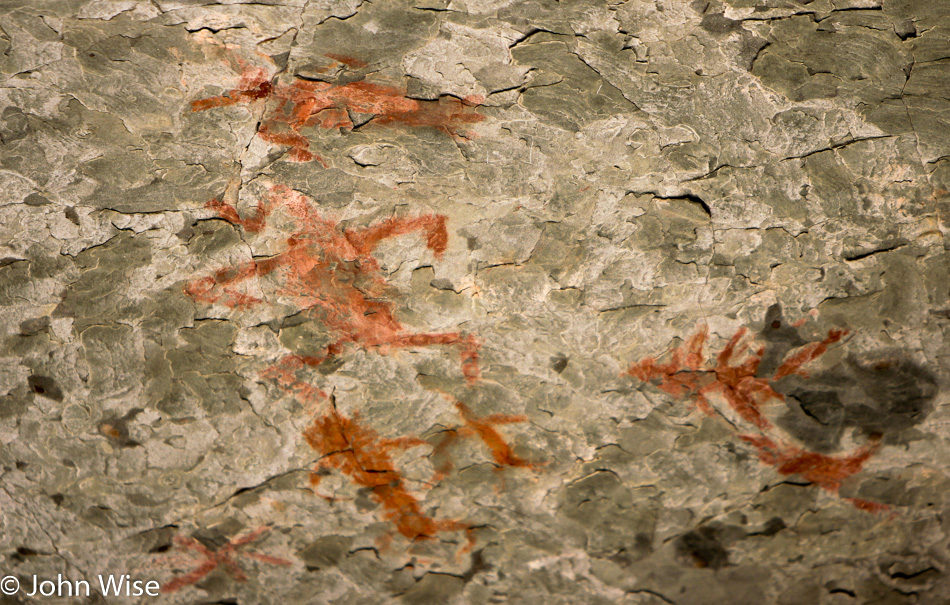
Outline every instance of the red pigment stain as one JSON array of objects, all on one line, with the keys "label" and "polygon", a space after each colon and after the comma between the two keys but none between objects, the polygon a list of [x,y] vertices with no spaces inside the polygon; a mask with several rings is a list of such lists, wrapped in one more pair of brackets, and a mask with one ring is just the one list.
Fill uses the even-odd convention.
[{"label": "red pigment stain", "polygon": [[361,487],[369,489],[372,496],[384,509],[384,516],[395,525],[397,531],[407,539],[417,540],[435,537],[439,532],[452,531],[466,531],[469,535],[469,548],[472,542],[470,527],[467,523],[454,520],[436,520],[425,514],[418,500],[407,488],[404,479],[395,467],[390,454],[391,450],[426,445],[422,439],[408,437],[393,439],[382,439],[372,429],[361,426],[357,413],[351,418],[344,417],[333,408],[328,414],[316,419],[304,434],[309,445],[323,456],[311,475],[311,484],[316,488],[321,481],[320,470],[330,468],[337,469]]},{"label": "red pigment stain", "polygon": [[345,65],[349,67],[357,69],[366,67],[367,63],[365,61],[344,55],[331,53],[327,53],[325,56]]},{"label": "red pigment stain", "polygon": [[[481,122],[485,118],[474,107],[484,102],[484,97],[472,96],[461,99],[445,96],[436,101],[426,101],[409,98],[405,89],[360,80],[340,85],[297,78],[290,84],[273,84],[271,74],[266,70],[237,60],[242,70],[237,88],[232,89],[225,95],[192,101],[192,111],[202,111],[218,107],[262,101],[270,102],[270,109],[258,128],[258,136],[270,143],[290,147],[290,160],[300,162],[317,160],[326,165],[323,159],[309,151],[309,141],[300,132],[309,126],[327,129],[351,129],[355,127],[350,114],[364,114],[372,123],[385,126],[427,127],[441,131],[454,138],[475,138],[474,133],[462,133],[461,126]],[[365,62],[341,55],[327,54],[338,64],[357,69],[367,66]]]},{"label": "red pigment stain", "polygon": [[261,527],[241,537],[235,538],[220,548],[213,551],[194,538],[175,537],[175,544],[182,550],[196,552],[203,560],[192,571],[173,578],[162,586],[161,591],[166,593],[176,591],[184,587],[198,582],[219,567],[223,567],[236,582],[246,582],[247,578],[237,561],[237,557],[249,557],[268,564],[287,566],[292,565],[290,561],[278,557],[240,550],[246,545],[256,540],[269,531],[267,527]]},{"label": "red pigment stain", "polygon": [[455,404],[465,424],[462,430],[466,429],[479,438],[490,451],[495,462],[501,467],[532,467],[531,463],[515,455],[500,433],[496,430],[495,426],[506,424],[526,422],[528,417],[520,415],[493,414],[481,417],[475,416],[469,408],[459,400]]},{"label": "red pigment stain", "polygon": [[453,402],[463,421],[462,425],[447,429],[441,433],[441,440],[433,447],[432,457],[436,472],[433,480],[438,481],[445,477],[455,467],[448,452],[460,439],[476,437],[486,446],[498,468],[513,467],[535,468],[539,465],[523,459],[516,455],[502,435],[495,427],[500,425],[527,422],[527,415],[494,414],[478,417],[462,402],[447,396],[445,397]]},{"label": "red pigment stain", "polygon": [[[757,449],[759,458],[763,463],[774,467],[783,475],[797,475],[832,493],[837,493],[842,481],[859,472],[878,447],[879,439],[873,439],[870,445],[856,449],[853,453],[842,456],[831,456],[795,447],[781,439],[769,436],[777,430],[761,411],[766,403],[781,403],[785,398],[771,387],[773,382],[791,375],[808,376],[802,367],[827,352],[829,345],[841,340],[848,330],[830,330],[824,339],[803,346],[788,356],[770,377],[758,377],[757,373],[766,350],[764,346],[753,349],[746,327],[739,329],[716,356],[715,364],[709,365],[704,349],[708,336],[708,328],[702,325],[690,339],[672,351],[668,362],[662,364],[652,357],[647,357],[631,365],[626,374],[645,382],[652,382],[661,390],[675,397],[691,397],[698,409],[709,415],[715,414],[710,398],[717,395],[742,419],[760,431],[759,435],[739,435],[741,439]],[[859,509],[871,512],[887,511],[886,505],[849,497],[850,502]]]},{"label": "red pigment stain", "polygon": [[232,308],[250,308],[265,301],[240,291],[236,286],[251,279],[272,275],[280,285],[276,294],[290,297],[306,316],[327,326],[338,338],[316,356],[290,355],[264,373],[269,376],[291,382],[290,373],[305,366],[315,367],[352,345],[386,354],[394,349],[436,346],[449,346],[458,348],[462,372],[470,385],[479,379],[479,340],[472,335],[458,332],[410,333],[394,316],[392,303],[386,300],[389,284],[382,276],[379,264],[371,252],[385,239],[417,232],[422,234],[426,246],[438,260],[444,252],[448,242],[445,216],[432,214],[409,218],[391,218],[364,228],[340,228],[339,224],[316,213],[307,197],[285,186],[274,185],[251,218],[241,219],[234,207],[220,200],[213,200],[207,204],[223,218],[250,231],[262,231],[267,217],[275,207],[282,206],[297,225],[294,233],[287,239],[285,251],[272,257],[221,269],[187,284],[183,290],[197,302],[220,303]]},{"label": "red pigment stain", "polygon": [[721,395],[741,418],[762,430],[772,429],[772,424],[761,412],[761,405],[771,400],[783,400],[782,396],[772,389],[771,382],[792,374],[804,375],[800,367],[827,351],[828,344],[839,341],[848,331],[832,329],[824,340],[807,345],[784,361],[772,377],[757,377],[759,365],[765,352],[764,346],[750,353],[748,342],[742,342],[748,331],[745,327],[738,330],[718,355],[714,366],[707,369],[703,351],[708,335],[708,328],[702,327],[685,343],[673,350],[669,363],[660,364],[651,356],[631,365],[626,373],[642,381],[657,381],[658,388],[674,396],[693,395],[697,407],[707,413],[713,413],[708,397],[713,394]]},{"label": "red pigment stain", "polygon": [[[784,475],[797,475],[833,493],[837,493],[843,480],[859,472],[865,463],[876,451],[880,442],[879,437],[872,437],[869,445],[857,449],[851,454],[844,456],[831,456],[799,448],[791,444],[776,441],[763,435],[740,435],[739,438],[755,447],[762,462],[771,466],[775,466],[778,472]],[[847,498],[857,508],[870,512],[879,512],[888,510],[887,505],[857,498]]]},{"label": "red pigment stain", "polygon": [[[457,332],[435,333],[411,333],[393,316],[393,305],[385,299],[389,285],[372,253],[382,240],[417,233],[436,258],[440,258],[449,244],[445,216],[437,215],[387,219],[364,228],[345,228],[316,212],[310,199],[286,187],[274,185],[249,217],[242,218],[234,207],[218,199],[206,205],[227,221],[251,232],[264,231],[268,217],[277,210],[296,225],[283,252],[271,257],[217,270],[184,286],[184,291],[196,301],[236,308],[249,308],[267,302],[240,290],[248,281],[269,276],[276,282],[275,294],[292,299],[303,315],[326,326],[337,339],[315,355],[289,354],[260,373],[270,379],[317,417],[304,434],[309,444],[323,456],[310,480],[317,486],[321,469],[336,468],[361,487],[369,488],[398,533],[414,541],[446,531],[466,531],[471,548],[473,539],[468,524],[452,520],[437,520],[426,515],[394,465],[390,453],[394,449],[429,445],[417,437],[384,439],[361,425],[357,416],[346,418],[333,411],[326,413],[330,395],[298,377],[298,370],[318,366],[330,357],[340,355],[352,344],[384,354],[400,348],[447,346],[458,348],[462,373],[471,386],[480,378],[478,349],[480,344],[475,336]],[[458,431],[466,436],[478,436],[500,466],[528,466],[527,462],[516,456],[495,427],[501,424],[524,421],[524,417],[496,415],[477,417],[460,402],[456,406],[464,420]]]},{"label": "red pigment stain", "polygon": [[846,330],[830,330],[827,337],[821,341],[807,345],[795,354],[788,358],[776,372],[773,380],[777,380],[789,375],[797,374],[807,378],[808,374],[800,370],[801,366],[818,357],[826,352],[828,345],[839,341],[847,332]]},{"label": "red pigment stain", "polygon": [[229,222],[238,225],[246,231],[255,233],[260,231],[265,227],[267,217],[271,209],[262,202],[258,202],[255,214],[251,217],[243,220],[238,214],[235,208],[217,199],[213,199],[205,205],[217,211],[220,216]]},{"label": "red pigment stain", "polygon": [[275,379],[280,388],[291,395],[307,409],[310,414],[318,412],[321,407],[321,403],[329,400],[328,394],[322,390],[306,382],[299,380],[296,376],[296,370],[302,368],[303,364],[299,362],[295,356],[289,356],[261,371],[262,378]]},{"label": "red pigment stain", "polygon": [[838,491],[842,480],[858,472],[876,450],[878,441],[874,441],[872,445],[860,448],[848,456],[831,456],[802,449],[787,443],[780,443],[766,436],[760,435],[739,435],[740,439],[756,447],[761,461],[777,468],[778,472],[784,475],[796,474],[821,487],[830,491]]}]

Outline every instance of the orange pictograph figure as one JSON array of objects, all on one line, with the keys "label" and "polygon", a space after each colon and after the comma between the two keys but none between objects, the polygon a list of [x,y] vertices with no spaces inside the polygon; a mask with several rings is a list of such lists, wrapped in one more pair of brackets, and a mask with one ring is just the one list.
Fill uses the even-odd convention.
[{"label": "orange pictograph figure", "polygon": [[162,585],[161,591],[166,593],[176,591],[186,586],[196,584],[217,568],[223,567],[236,582],[246,582],[247,578],[237,560],[238,556],[249,558],[272,565],[290,566],[291,562],[282,558],[251,552],[243,548],[258,539],[270,530],[265,527],[261,527],[243,536],[232,539],[218,549],[214,550],[194,538],[175,537],[175,543],[181,550],[197,553],[201,558],[196,567],[187,573],[174,577]]},{"label": "orange pictograph figure", "polygon": [[387,284],[372,253],[377,244],[385,239],[415,232],[422,232],[427,247],[438,259],[446,249],[448,239],[444,215],[424,215],[412,218],[391,218],[364,228],[342,228],[335,222],[319,215],[307,197],[285,186],[275,185],[258,205],[254,216],[243,220],[232,205],[213,199],[208,205],[223,218],[249,232],[260,232],[265,226],[267,216],[278,206],[283,207],[296,224],[296,230],[286,241],[286,250],[275,256],[221,269],[185,285],[185,292],[197,302],[220,303],[233,308],[254,307],[264,301],[237,289],[240,284],[250,279],[273,276],[279,285],[276,294],[290,298],[307,317],[320,322],[332,331],[335,340],[318,355],[288,355],[270,370],[271,374],[318,366],[331,356],[338,355],[350,344],[384,353],[401,348],[436,346],[450,346],[459,349],[462,372],[470,384],[479,379],[478,340],[472,335],[458,332],[410,333],[394,316],[392,303],[386,300]]},{"label": "orange pictograph figure", "polygon": [[496,427],[501,425],[527,422],[528,418],[524,415],[492,414],[482,417],[476,416],[465,403],[446,397],[452,400],[463,422],[460,426],[451,427],[441,432],[439,441],[433,448],[432,457],[436,472],[432,481],[437,481],[448,475],[455,468],[449,450],[462,438],[478,437],[490,453],[493,461],[498,469],[509,467],[538,468],[538,464],[532,463],[516,455]]},{"label": "orange pictograph figure", "polygon": [[358,486],[369,489],[372,496],[383,508],[385,518],[393,523],[400,534],[410,540],[416,540],[435,537],[437,533],[445,531],[469,531],[470,527],[463,522],[452,520],[437,520],[425,514],[418,499],[407,488],[404,478],[396,468],[390,454],[392,450],[426,445],[425,440],[409,437],[390,439],[381,439],[374,430],[361,426],[357,413],[350,418],[344,417],[334,409],[318,419],[303,433],[309,445],[322,456],[311,475],[311,484],[316,488],[321,480],[320,469],[335,468],[351,479]]},{"label": "orange pictograph figure", "polygon": [[[498,468],[536,466],[514,454],[510,446],[494,426],[527,421],[525,416],[494,414],[478,418],[463,402],[455,402],[464,424],[445,432],[454,438],[444,438],[434,447],[420,437],[383,438],[362,422],[358,412],[349,417],[339,413],[331,396],[297,379],[286,368],[271,372],[283,389],[312,409],[322,402],[329,402],[329,409],[319,414],[303,434],[307,442],[320,456],[311,475],[311,485],[317,490],[325,470],[336,469],[360,487],[369,489],[371,495],[383,508],[385,518],[393,523],[397,532],[411,541],[433,538],[437,533],[449,531],[465,531],[468,535],[467,551],[474,543],[470,525],[461,521],[435,519],[425,513],[419,500],[410,490],[392,458],[392,452],[417,447],[432,447],[433,466],[437,469],[431,481],[436,482],[446,477],[453,467],[447,451],[457,436],[478,437],[488,450]],[[333,496],[324,496],[329,500],[334,500]]]},{"label": "orange pictograph figure", "polygon": [[262,377],[275,380],[279,388],[304,406],[316,418],[304,434],[307,443],[321,456],[311,477],[315,490],[322,472],[334,468],[361,487],[368,489],[398,533],[410,540],[430,538],[443,531],[465,531],[472,541],[471,526],[461,521],[435,519],[427,514],[391,458],[394,450],[416,447],[431,447],[435,481],[444,478],[452,468],[448,449],[460,437],[477,437],[484,445],[497,468],[535,466],[515,454],[496,426],[526,421],[524,416],[496,414],[477,416],[463,402],[450,398],[462,421],[460,425],[449,429],[435,447],[419,437],[381,438],[355,414],[348,418],[337,411],[332,397],[301,375],[352,345],[384,353],[403,347],[448,346],[459,350],[461,372],[470,387],[480,379],[478,341],[473,335],[457,332],[411,333],[394,317],[392,305],[385,299],[387,286],[372,249],[385,238],[420,232],[426,246],[438,259],[449,243],[443,215],[424,215],[412,218],[389,219],[361,229],[342,228],[335,222],[319,215],[308,198],[284,186],[274,185],[251,216],[242,218],[233,206],[216,199],[206,205],[224,219],[253,234],[265,230],[269,216],[281,208],[296,226],[283,252],[271,257],[223,268],[186,284],[183,290],[197,302],[223,305],[237,309],[254,307],[267,302],[244,291],[247,280],[270,278],[277,283],[275,295],[290,298],[303,314],[329,328],[335,339],[317,355],[290,354],[261,371]]},{"label": "orange pictograph figure", "polygon": [[[316,159],[326,166],[326,162],[311,152],[309,140],[300,132],[305,128],[316,127],[327,129],[352,129],[367,123],[390,126],[427,127],[439,130],[454,138],[473,138],[474,134],[461,131],[461,125],[477,123],[485,118],[473,108],[484,101],[483,97],[471,96],[461,99],[445,95],[435,102],[409,98],[405,89],[360,80],[337,84],[297,78],[290,84],[275,83],[273,74],[265,68],[252,66],[239,58],[235,58],[241,73],[238,86],[224,95],[193,101],[192,111],[201,111],[224,106],[262,102],[268,103],[265,116],[258,128],[258,136],[272,144],[289,146],[291,161],[304,162]],[[367,66],[364,62],[346,56],[327,54],[336,66],[348,69],[357,69]]]},{"label": "orange pictograph figure", "polygon": [[[782,475],[796,475],[832,493],[837,493],[844,479],[858,473],[879,446],[880,436],[871,434],[866,445],[858,448],[850,454],[833,456],[800,448],[778,434],[773,422],[763,413],[766,405],[783,403],[785,397],[772,386],[777,380],[793,375],[809,378],[804,366],[824,354],[830,345],[839,341],[847,334],[847,330],[829,330],[825,338],[799,347],[786,356],[774,371],[760,376],[760,365],[767,351],[766,345],[756,347],[746,328],[739,329],[716,356],[715,363],[709,363],[704,351],[708,336],[708,327],[702,326],[684,343],[673,350],[667,362],[661,363],[651,356],[631,365],[625,374],[644,382],[651,382],[661,390],[675,397],[690,397],[700,411],[712,416],[719,413],[712,402],[722,400],[737,417],[755,429],[754,433],[740,434],[739,438],[756,449],[760,461],[776,468]],[[856,498],[846,499],[860,509],[875,512],[888,509],[883,504]]]},{"label": "orange pictograph figure", "polygon": [[[397,469],[391,455],[394,450],[429,446],[428,442],[417,437],[382,438],[373,430],[362,425],[358,412],[351,417],[342,416],[334,407],[318,419],[303,433],[308,443],[321,457],[311,475],[311,483],[316,490],[321,480],[321,470],[336,469],[348,477],[358,486],[369,489],[372,496],[383,508],[385,518],[393,523],[398,533],[412,541],[436,537],[436,533],[448,531],[465,531],[468,535],[468,550],[474,542],[470,525],[456,520],[437,520],[424,513],[420,502],[408,489],[405,478]],[[461,402],[456,404],[465,424],[464,430],[473,436],[478,436],[490,451],[495,462],[500,467],[533,467],[533,465],[513,454],[509,445],[492,425],[522,422],[527,419],[521,416],[492,415],[478,418]],[[433,480],[442,479],[451,467],[439,466]],[[441,454],[445,457],[444,442],[432,449],[434,454],[442,447]]]}]

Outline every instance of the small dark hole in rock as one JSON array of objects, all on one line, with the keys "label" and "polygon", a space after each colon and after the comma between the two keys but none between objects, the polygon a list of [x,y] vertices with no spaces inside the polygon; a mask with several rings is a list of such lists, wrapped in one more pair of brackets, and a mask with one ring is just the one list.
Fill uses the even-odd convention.
[{"label": "small dark hole in rock", "polygon": [[46,376],[33,375],[28,378],[28,384],[31,390],[35,393],[57,401],[63,401],[63,394],[53,379]]}]

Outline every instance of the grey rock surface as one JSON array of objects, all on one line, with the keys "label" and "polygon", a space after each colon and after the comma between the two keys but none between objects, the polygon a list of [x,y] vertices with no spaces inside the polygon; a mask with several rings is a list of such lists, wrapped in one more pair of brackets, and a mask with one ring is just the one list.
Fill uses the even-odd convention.
[{"label": "grey rock surface", "polygon": [[98,573],[160,582],[160,603],[327,603],[922,604],[950,602],[950,346],[950,4],[942,0],[227,0],[0,0],[0,576],[16,577],[22,589],[0,603],[55,602],[31,591],[34,580],[89,580],[90,595],[59,602],[132,602],[98,590]]}]

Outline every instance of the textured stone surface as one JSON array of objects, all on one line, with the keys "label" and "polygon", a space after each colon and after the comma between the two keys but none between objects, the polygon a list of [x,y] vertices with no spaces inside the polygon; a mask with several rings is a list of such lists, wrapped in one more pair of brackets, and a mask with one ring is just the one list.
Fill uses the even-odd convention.
[{"label": "textured stone surface", "polygon": [[[761,603],[941,603],[950,599],[948,398],[950,278],[947,247],[950,177],[950,3],[933,0],[513,0],[47,1],[1,0],[0,16],[0,571],[32,589],[32,577],[86,579],[113,572],[162,582],[161,603]],[[20,593],[2,603],[42,602]],[[80,602],[114,602],[96,593]]]}]

